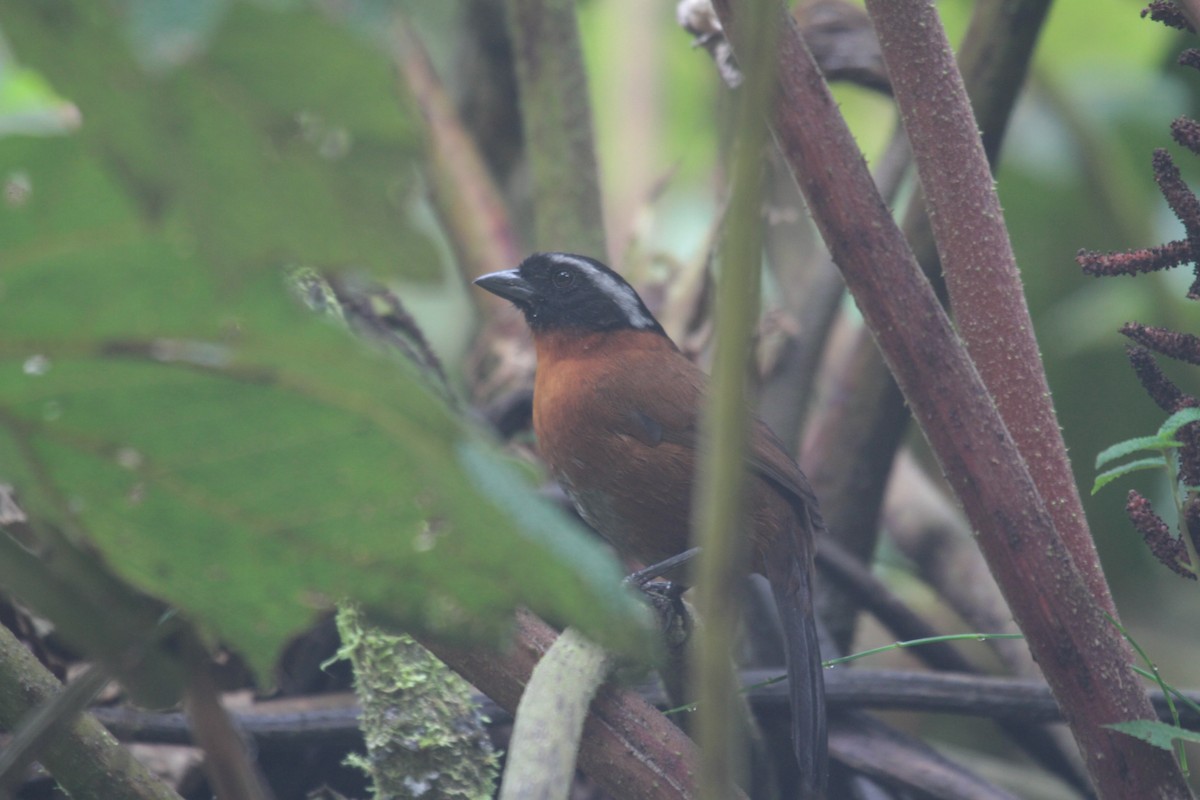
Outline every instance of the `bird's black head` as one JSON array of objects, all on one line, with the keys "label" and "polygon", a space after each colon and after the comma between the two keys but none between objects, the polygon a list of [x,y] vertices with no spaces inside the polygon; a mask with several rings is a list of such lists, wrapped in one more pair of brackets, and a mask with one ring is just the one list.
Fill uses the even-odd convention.
[{"label": "bird's black head", "polygon": [[533,332],[570,328],[597,331],[624,329],[644,330],[665,335],[663,330],[632,287],[618,274],[600,262],[584,256],[553,252],[530,255],[517,268],[488,274],[474,280],[480,287],[510,301],[521,309]]}]

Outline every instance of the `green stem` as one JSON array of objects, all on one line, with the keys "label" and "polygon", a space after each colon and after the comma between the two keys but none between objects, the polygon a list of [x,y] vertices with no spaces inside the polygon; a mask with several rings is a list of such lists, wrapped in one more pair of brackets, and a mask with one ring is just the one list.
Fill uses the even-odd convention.
[{"label": "green stem", "polygon": [[983,641],[998,639],[1023,639],[1024,635],[1013,633],[1002,633],[988,634],[969,633],[963,634],[946,635],[901,641],[884,646],[874,648],[822,662],[824,666],[828,668],[837,666],[869,656],[894,650],[915,647],[930,644],[945,642],[974,640]]},{"label": "green stem", "polygon": [[[1169,695],[1172,695],[1185,705],[1192,709],[1194,713],[1200,715],[1200,704],[1195,701],[1182,690],[1162,678],[1160,672],[1156,669],[1153,671],[1134,665],[1133,670],[1138,674],[1157,683],[1161,686],[1165,686]],[[1171,703],[1168,698],[1168,707],[1171,708]]]},{"label": "green stem", "polygon": [[1177,529],[1181,540],[1185,546],[1188,558],[1187,568],[1194,574],[1200,574],[1200,559],[1188,528],[1185,512],[1185,499],[1188,489],[1180,484],[1178,469],[1177,453],[1174,448],[1165,448],[1161,451],[1166,465],[1167,474],[1173,502],[1177,512]]},{"label": "green stem", "polygon": [[[1181,722],[1179,714],[1171,693],[1156,664],[1120,622],[1115,617],[1108,615],[1109,620],[1129,643],[1136,653],[1147,665],[1149,671],[1134,667],[1139,674],[1148,674],[1151,679],[1155,681],[1165,698],[1172,717],[1173,724],[1177,727],[1181,727]],[[1176,752],[1180,767],[1186,777],[1189,773],[1186,753],[1183,741],[1176,741]],[[1168,458],[1168,465],[1172,461]]]},{"label": "green stem", "polygon": [[762,251],[760,210],[763,196],[763,153],[768,139],[765,112],[775,84],[775,26],[767,24],[777,9],[773,0],[745,3],[744,41],[755,43],[741,51],[749,55],[740,62],[746,77],[737,97],[732,173],[732,191],[717,289],[713,383],[704,416],[703,446],[694,512],[700,552],[698,565],[697,600],[703,624],[699,643],[694,695],[698,700],[697,740],[701,750],[697,784],[702,799],[723,800],[733,795],[740,767],[744,766],[744,749],[738,735],[737,685],[730,661],[739,610],[739,582],[748,570],[748,553],[743,504],[745,480],[744,456],[749,430],[747,375],[752,329],[756,321]]}]

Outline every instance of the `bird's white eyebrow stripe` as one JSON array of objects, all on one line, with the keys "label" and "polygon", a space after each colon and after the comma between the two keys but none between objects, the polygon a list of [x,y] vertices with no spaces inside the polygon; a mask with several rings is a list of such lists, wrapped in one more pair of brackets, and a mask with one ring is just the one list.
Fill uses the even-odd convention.
[{"label": "bird's white eyebrow stripe", "polygon": [[625,315],[630,325],[635,328],[653,328],[656,324],[652,317],[645,311],[634,290],[629,286],[618,281],[612,276],[585,260],[561,253],[551,254],[551,261],[557,264],[574,267],[584,272],[596,287],[611,299]]}]

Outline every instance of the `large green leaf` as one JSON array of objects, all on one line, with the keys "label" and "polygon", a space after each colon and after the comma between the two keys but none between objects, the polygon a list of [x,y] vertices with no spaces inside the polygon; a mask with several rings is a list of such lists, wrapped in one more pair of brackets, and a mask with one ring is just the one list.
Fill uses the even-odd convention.
[{"label": "large green leaf", "polygon": [[[341,328],[301,308],[285,292],[282,267],[295,260],[401,268],[411,276],[432,263],[431,248],[405,220],[393,194],[414,165],[408,124],[394,106],[386,62],[334,25],[308,14],[236,6],[205,54],[165,77],[149,78],[131,61],[98,5],[57,1],[38,4],[0,3],[0,20],[19,57],[41,71],[82,109],[85,133],[73,139],[0,139],[0,177],[19,169],[31,186],[20,205],[0,211],[0,481],[14,483],[31,517],[89,537],[111,570],[138,588],[172,603],[247,654],[263,675],[286,640],[338,597],[352,597],[377,616],[413,628],[496,635],[516,604],[575,625],[617,650],[634,651],[643,644],[639,604],[619,587],[619,567],[603,549],[532,492],[526,475],[425,388],[414,368],[355,341]],[[305,139],[303,112],[349,135],[350,150],[333,155]]]},{"label": "large green leaf", "polygon": [[433,277],[434,249],[405,219],[404,208],[414,173],[411,160],[420,148],[415,127],[398,106],[391,65],[350,33],[312,13],[277,13],[245,3],[235,4],[203,54],[170,72],[145,72],[128,51],[130,37],[106,3],[54,0],[44,3],[0,2],[0,22],[22,61],[35,67],[78,106],[83,116],[82,137],[121,184],[146,221],[185,217],[179,245],[206,255],[208,263],[232,269],[266,258],[294,256],[318,262],[352,264],[392,273],[399,267],[410,277]]}]

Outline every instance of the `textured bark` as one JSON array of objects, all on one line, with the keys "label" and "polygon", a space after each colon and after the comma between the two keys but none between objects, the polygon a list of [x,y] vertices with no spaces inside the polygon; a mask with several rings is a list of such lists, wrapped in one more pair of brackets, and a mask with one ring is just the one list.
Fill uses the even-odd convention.
[{"label": "textured bark", "polygon": [[1083,510],[1052,402],[1014,256],[985,152],[964,84],[932,3],[924,0],[867,3],[877,27],[895,93],[913,151],[957,327],[1035,481],[1058,531],[1098,603],[1111,615],[1116,613]]}]

